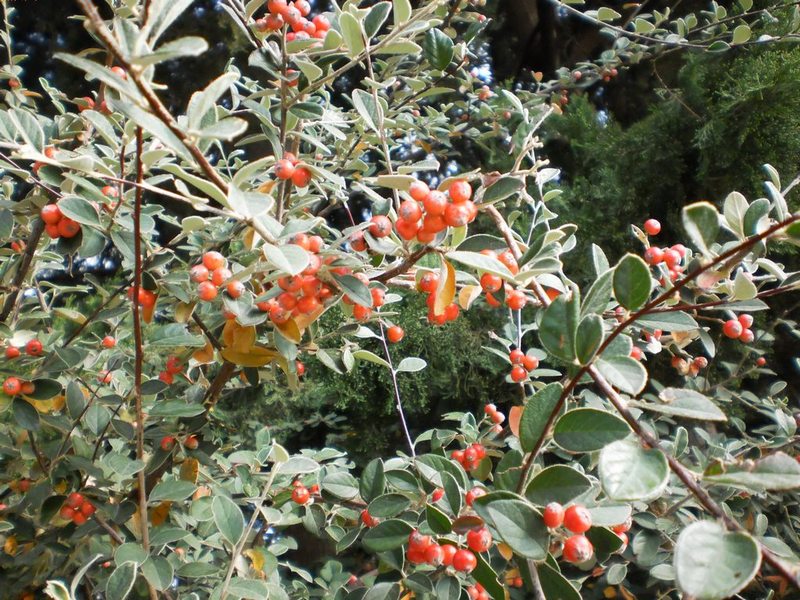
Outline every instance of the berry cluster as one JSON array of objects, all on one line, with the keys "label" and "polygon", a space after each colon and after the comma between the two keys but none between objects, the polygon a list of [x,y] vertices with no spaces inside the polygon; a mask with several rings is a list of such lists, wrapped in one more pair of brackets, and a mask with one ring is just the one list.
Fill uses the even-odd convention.
[{"label": "berry cluster", "polygon": [[[160,448],[166,452],[171,452],[176,447],[177,441],[175,437],[171,435],[165,435],[160,442]],[[196,435],[193,434],[186,437],[183,442],[184,447],[189,450],[196,450],[199,445],[199,440]]]},{"label": "berry cluster", "polygon": [[2,387],[3,393],[12,397],[19,394],[30,395],[35,391],[35,387],[33,383],[29,381],[24,381],[11,375],[10,377],[6,378]]},{"label": "berry cluster", "polygon": [[[505,297],[505,305],[512,310],[521,310],[527,303],[527,297],[523,291],[514,289],[508,284],[504,284],[502,278],[497,275],[488,272],[484,272],[480,278],[480,284],[482,289],[486,294],[486,300],[489,305],[495,308],[501,307],[502,304],[494,295],[502,289]],[[486,249],[481,251],[482,254],[496,258],[500,262],[507,267],[512,274],[517,274],[519,271],[519,266],[513,254],[510,250],[505,250],[501,252],[495,252],[494,250]]]},{"label": "berry cluster", "polygon": [[419,280],[417,286],[419,291],[427,294],[426,303],[428,307],[428,321],[435,325],[443,325],[448,322],[457,319],[460,313],[460,308],[458,304],[452,303],[446,306],[442,314],[437,315],[434,310],[436,299],[436,294],[439,284],[440,278],[438,273],[434,272],[426,272]]},{"label": "berry cluster", "polygon": [[313,176],[311,171],[305,166],[300,165],[298,160],[294,154],[288,152],[283,154],[283,158],[277,161],[274,168],[276,177],[281,180],[291,180],[294,185],[299,188],[303,188],[308,186]]},{"label": "berry cluster", "polygon": [[585,562],[591,558],[594,552],[593,546],[589,540],[584,534],[592,525],[591,513],[582,505],[572,505],[565,510],[563,506],[556,502],[550,502],[543,511],[543,521],[548,528],[555,529],[563,525],[565,529],[572,533],[564,542],[562,553],[563,558],[568,562],[576,564]]},{"label": "berry cluster", "polygon": [[740,314],[737,319],[731,319],[725,322],[723,326],[723,334],[730,339],[737,339],[745,343],[751,343],[754,339],[754,335],[751,329],[753,322],[753,316],[746,314]]},{"label": "berry cluster", "polygon": [[174,355],[170,355],[165,364],[165,369],[159,373],[159,380],[168,385],[172,384],[174,381],[174,376],[181,373],[184,369],[184,365],[180,358]]},{"label": "berry cluster", "polygon": [[73,220],[63,215],[58,204],[48,204],[43,207],[40,212],[40,216],[45,225],[45,231],[51,239],[65,238],[69,239],[74,237],[80,232],[81,228],[80,224]]},{"label": "berry cluster", "polygon": [[502,424],[505,420],[505,415],[501,412],[497,410],[496,405],[492,404],[487,404],[484,408],[484,412],[487,417],[491,420],[494,425],[493,431],[499,434],[502,430]]},{"label": "berry cluster", "polygon": [[190,279],[198,284],[197,290],[199,298],[203,301],[210,302],[217,297],[219,287],[224,285],[229,296],[234,299],[240,297],[244,291],[244,285],[239,281],[233,278],[233,274],[227,267],[227,261],[223,255],[216,251],[209,251],[203,255],[201,264],[193,266],[190,271]]},{"label": "berry cluster", "polygon": [[306,505],[311,499],[311,497],[319,493],[319,488],[317,484],[313,485],[309,488],[305,486],[301,481],[297,480],[293,482],[293,489],[291,495],[292,501],[299,505]]},{"label": "berry cluster", "polygon": [[528,379],[530,372],[538,368],[539,364],[539,360],[534,356],[526,354],[520,349],[510,350],[509,357],[512,367],[510,374],[511,379],[516,383],[522,382]]},{"label": "berry cluster", "polygon": [[[417,565],[426,564],[437,567],[441,566],[450,567],[458,571],[468,574],[477,567],[477,559],[473,551],[466,549],[460,549],[449,543],[439,544],[435,542],[431,536],[421,534],[417,529],[409,534],[406,558],[412,564]],[[491,538],[489,534],[489,542],[491,545]]]},{"label": "berry cluster", "polygon": [[467,447],[465,450],[454,450],[451,454],[451,459],[452,459],[460,463],[465,470],[470,471],[478,467],[481,461],[486,455],[486,450],[482,445],[476,442]]},{"label": "berry cluster", "polygon": [[[33,357],[41,356],[43,352],[43,345],[38,339],[33,339],[26,343],[24,350],[27,355]],[[13,359],[19,357],[21,353],[20,349],[14,346],[7,346],[5,350],[5,357],[8,359]]]},{"label": "berry cluster", "polygon": [[399,206],[396,227],[398,235],[406,241],[416,240],[425,244],[432,242],[438,233],[449,227],[462,227],[473,221],[477,216],[477,208],[471,200],[472,188],[466,180],[460,179],[451,183],[446,193],[438,190],[431,190],[426,183],[418,180],[413,182],[408,190],[411,199],[403,201]]},{"label": "berry cluster", "polygon": [[673,356],[671,360],[671,366],[677,370],[680,375],[689,375],[696,378],[700,371],[708,366],[708,361],[705,357],[701,356],[688,360],[679,356]]},{"label": "berry cluster", "polygon": [[95,506],[81,494],[77,492],[73,492],[67,498],[60,511],[60,516],[65,519],[70,520],[77,525],[83,525],[96,510]]},{"label": "berry cluster", "polygon": [[286,42],[313,38],[324,40],[330,27],[329,19],[323,15],[317,15],[310,20],[306,18],[311,14],[311,4],[306,0],[295,0],[291,2],[284,0],[269,0],[267,3],[268,15],[255,21],[256,29],[262,33],[282,30],[286,26],[292,30],[285,33]]}]

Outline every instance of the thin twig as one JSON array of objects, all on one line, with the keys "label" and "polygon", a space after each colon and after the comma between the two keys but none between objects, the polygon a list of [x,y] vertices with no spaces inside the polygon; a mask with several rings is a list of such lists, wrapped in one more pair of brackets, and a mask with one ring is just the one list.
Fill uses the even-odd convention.
[{"label": "thin twig", "polygon": [[410,451],[412,458],[416,458],[413,440],[410,434],[405,415],[399,390],[399,385],[397,379],[397,372],[394,367],[386,339],[383,322],[379,320],[380,334],[380,338],[383,346],[386,359],[389,365],[390,374],[392,381],[396,404],[401,423]]},{"label": "thin twig", "polygon": [[37,218],[33,224],[21,258],[19,266],[11,285],[11,291],[6,298],[0,313],[0,323],[4,323],[15,306],[23,284],[27,276],[33,262],[33,258],[45,227],[44,222]]}]

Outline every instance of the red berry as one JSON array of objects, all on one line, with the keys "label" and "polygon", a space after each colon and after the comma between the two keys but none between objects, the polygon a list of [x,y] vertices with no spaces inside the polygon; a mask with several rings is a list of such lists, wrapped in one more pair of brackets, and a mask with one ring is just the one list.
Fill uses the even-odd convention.
[{"label": "red berry", "polygon": [[299,486],[294,488],[291,495],[292,500],[297,504],[302,505],[306,504],[310,498],[310,494],[307,488],[303,486]]},{"label": "red berry", "polygon": [[729,319],[723,326],[723,334],[727,337],[733,339],[738,339],[741,335],[743,333],[744,329],[739,321],[735,319]]},{"label": "red berry", "polygon": [[453,562],[453,559],[458,549],[454,546],[449,544],[444,544],[439,547],[441,547],[444,555],[442,564],[446,566],[451,566]]},{"label": "red berry", "polygon": [[468,506],[472,506],[475,499],[486,495],[487,493],[484,488],[474,487],[466,493],[465,498],[466,503]]},{"label": "red berry", "polygon": [[395,325],[387,329],[387,338],[390,343],[398,343],[403,339],[404,335],[404,330],[400,327]]},{"label": "red berry", "polygon": [[512,290],[506,294],[505,302],[507,306],[513,310],[520,310],[524,307],[527,302],[527,298],[523,292],[519,290]]},{"label": "red berry", "polygon": [[413,530],[409,535],[408,541],[409,549],[414,549],[423,551],[432,545],[433,541],[431,537],[426,535],[421,534],[418,530]]},{"label": "red berry", "polygon": [[454,203],[460,203],[465,202],[471,198],[472,193],[472,189],[469,183],[465,180],[457,180],[451,184],[448,191],[451,198]]},{"label": "red berry", "polygon": [[213,271],[220,268],[224,267],[226,263],[226,260],[222,254],[216,251],[209,251],[204,254],[202,258],[202,263],[209,271]]},{"label": "red berry", "polygon": [[363,509],[360,516],[361,521],[367,528],[371,528],[376,526],[379,522],[379,520],[374,518],[368,511],[369,510]]},{"label": "red berry", "polygon": [[435,566],[439,566],[443,564],[445,556],[445,552],[441,546],[437,544],[433,544],[424,551],[424,558],[426,563]]},{"label": "red berry", "polygon": [[499,291],[503,285],[502,278],[496,275],[489,273],[484,273],[480,279],[480,283],[481,287],[485,292],[489,293],[493,293]]},{"label": "red berry", "polygon": [[83,504],[84,500],[83,495],[77,492],[72,492],[67,498],[65,502],[66,505],[74,509],[79,508]]},{"label": "red berry", "polygon": [[469,223],[471,214],[470,208],[465,203],[459,204],[452,203],[447,206],[444,215],[445,224],[451,227],[462,227]]},{"label": "red berry", "polygon": [[102,346],[108,349],[113,348],[116,346],[116,341],[114,337],[110,336],[105,336],[102,340],[101,342]]},{"label": "red berry", "polygon": [[85,515],[78,511],[79,512],[75,512],[72,518],[73,523],[80,526],[81,525],[85,524],[87,522],[87,518]]},{"label": "red berry", "polygon": [[168,385],[171,385],[174,381],[174,376],[170,373],[166,371],[161,371],[159,375],[158,379],[164,383]]},{"label": "red berry", "polygon": [[444,214],[448,204],[447,197],[442,192],[436,191],[432,191],[423,199],[423,204],[425,208],[426,215],[432,217],[445,215]]},{"label": "red berry", "polygon": [[593,553],[593,547],[590,541],[584,535],[573,535],[565,541],[562,553],[563,558],[568,562],[576,564],[585,562],[590,559]]},{"label": "red berry", "polygon": [[237,280],[233,280],[226,285],[226,290],[229,296],[234,299],[238,298],[245,292],[245,287],[243,283]]},{"label": "red berry", "polygon": [[460,549],[454,555],[452,561],[452,565],[454,569],[465,573],[469,573],[473,571],[477,565],[477,560],[474,554],[470,550]]},{"label": "red berry", "polygon": [[11,396],[15,396],[20,393],[22,388],[22,384],[20,380],[16,377],[7,377],[3,383],[3,391],[6,395]]},{"label": "red berry", "polygon": [[572,505],[565,510],[564,517],[564,526],[570,531],[577,534],[583,533],[591,527],[592,521],[591,515],[587,509],[581,505]]},{"label": "red berry", "polygon": [[422,216],[422,211],[418,202],[413,200],[406,200],[401,203],[398,210],[398,215],[400,219],[412,222],[418,221]]},{"label": "red berry", "polygon": [[64,519],[68,520],[72,520],[75,513],[74,509],[68,506],[63,506],[60,511],[60,516]]},{"label": "red berry", "polygon": [[738,320],[742,327],[746,329],[751,328],[753,324],[754,320],[752,316],[748,314],[742,314],[738,316]]},{"label": "red berry", "polygon": [[556,502],[550,502],[545,508],[543,512],[543,520],[545,525],[549,528],[556,528],[561,526],[564,520],[564,509],[562,505]]},{"label": "red berry", "polygon": [[275,174],[278,179],[284,180],[291,179],[295,171],[295,166],[288,160],[284,158],[277,161],[275,165]]},{"label": "red berry", "polygon": [[192,450],[196,450],[199,445],[199,441],[196,435],[190,435],[185,439],[183,443],[185,448]]},{"label": "red berry", "polygon": [[198,297],[203,301],[209,302],[215,299],[217,295],[218,291],[216,286],[211,282],[207,281],[199,284],[198,289]]},{"label": "red berry", "polygon": [[416,237],[421,225],[420,221],[408,221],[401,218],[396,222],[395,226],[398,236],[404,240],[409,241]]},{"label": "red berry", "polygon": [[499,425],[505,421],[505,415],[501,412],[495,412],[495,413],[491,415],[491,419],[494,423]]},{"label": "red berry", "polygon": [[5,349],[5,357],[8,359],[13,359],[18,357],[22,354],[19,349],[13,346],[10,346]]},{"label": "red berry", "polygon": [[668,249],[663,252],[663,261],[669,269],[673,269],[680,264],[681,260],[681,255],[676,251],[672,249]]},{"label": "red berry", "polygon": [[42,208],[40,212],[40,216],[44,223],[50,225],[56,225],[62,219],[62,214],[58,205],[54,204],[48,204]]},{"label": "red berry", "polygon": [[659,234],[661,230],[661,226],[660,222],[655,219],[648,219],[644,224],[644,228],[645,232],[649,235],[654,236]]},{"label": "red berry", "polygon": [[380,238],[390,235],[392,230],[392,224],[389,218],[384,215],[376,215],[371,218],[371,224],[369,228],[369,232],[373,237]]},{"label": "red berry", "polygon": [[330,27],[330,21],[326,16],[322,15],[316,15],[312,20],[312,21],[316,27],[317,32],[323,31],[327,31]]},{"label": "red berry", "polygon": [[427,293],[431,293],[435,292],[438,286],[439,280],[439,275],[434,272],[426,272],[422,277],[419,282],[418,286],[420,291]]},{"label": "red berry", "polygon": [[530,355],[526,355],[522,361],[522,366],[529,372],[534,370],[538,368],[539,364],[539,359],[534,356]]},{"label": "red berry", "polygon": [[180,374],[183,370],[184,366],[180,358],[174,355],[170,355],[165,364],[165,369],[168,373],[173,374]]},{"label": "red berry", "polygon": [[25,346],[25,352],[30,356],[36,357],[41,355],[43,351],[43,347],[42,343],[38,340],[34,339],[29,341]]},{"label": "red berry", "polygon": [[611,528],[615,533],[623,533],[629,531],[632,525],[632,518],[629,516],[624,523],[616,525]]},{"label": "red berry", "polygon": [[211,272],[211,282],[216,286],[221,286],[225,282],[232,277],[232,273],[227,267],[221,267],[216,269]]},{"label": "red berry", "polygon": [[286,0],[268,0],[267,7],[269,12],[274,15],[278,14],[283,15],[286,11],[288,7],[288,4]]},{"label": "red berry", "polygon": [[514,349],[509,352],[509,359],[513,365],[518,365],[522,364],[525,354],[522,350],[518,349]]},{"label": "red berry", "polygon": [[517,365],[511,369],[510,376],[513,382],[518,383],[525,381],[528,377],[528,373],[523,366]]},{"label": "red berry", "polygon": [[439,501],[444,495],[444,490],[441,488],[436,488],[431,494],[431,502],[435,503]]},{"label": "red berry", "polygon": [[310,182],[312,178],[312,173],[308,168],[304,167],[299,167],[295,169],[291,179],[294,185],[300,188],[307,187]]},{"label": "red berry", "polygon": [[644,258],[647,263],[651,265],[655,265],[658,264],[664,260],[664,252],[660,248],[656,247],[650,247],[645,250],[644,254]]},{"label": "red berry", "polygon": [[754,334],[751,329],[744,329],[739,337],[740,341],[747,344],[754,342]]},{"label": "red berry", "polygon": [[81,506],[79,510],[85,517],[89,517],[96,512],[96,508],[91,502],[85,501]]},{"label": "red berry", "polygon": [[641,360],[643,357],[643,352],[640,347],[634,346],[633,346],[630,353],[630,357],[635,359],[636,360]]},{"label": "red berry", "polygon": [[430,192],[428,185],[422,181],[416,180],[410,185],[409,189],[409,193],[414,200],[418,202],[423,202]]},{"label": "red berry", "polygon": [[757,358],[756,363],[756,364],[758,367],[762,367],[766,365],[766,358],[762,356],[762,357]]},{"label": "red berry", "polygon": [[160,446],[163,451],[170,451],[174,448],[175,444],[175,440],[174,436],[168,435],[162,438],[160,442]]},{"label": "red berry", "polygon": [[487,551],[492,545],[492,535],[486,527],[480,527],[482,528],[470,530],[467,534],[467,545],[474,553],[482,553]]}]

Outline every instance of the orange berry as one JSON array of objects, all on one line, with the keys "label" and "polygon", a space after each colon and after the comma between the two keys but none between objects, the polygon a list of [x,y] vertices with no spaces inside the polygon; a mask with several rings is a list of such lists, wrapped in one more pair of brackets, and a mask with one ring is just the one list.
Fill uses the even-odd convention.
[{"label": "orange berry", "polygon": [[233,280],[228,283],[226,287],[226,291],[231,298],[236,299],[240,297],[245,291],[245,287],[243,283],[237,280]]},{"label": "orange berry", "polygon": [[25,346],[25,352],[30,356],[36,357],[41,355],[43,351],[43,347],[42,343],[38,340],[34,339],[29,341]]},{"label": "orange berry", "polygon": [[207,281],[199,284],[198,287],[198,294],[199,298],[203,301],[211,301],[215,299],[218,292],[217,287],[212,283]]},{"label": "orange berry", "polygon": [[292,179],[296,169],[293,163],[284,158],[277,161],[275,165],[275,174],[278,179],[285,180]]},{"label": "orange berry", "polygon": [[469,183],[465,180],[455,180],[450,186],[448,190],[450,196],[454,203],[461,203],[471,199],[472,189]]},{"label": "orange berry", "polygon": [[399,326],[395,325],[388,328],[386,336],[387,336],[387,340],[391,343],[399,343],[403,339],[404,335],[404,330]]},{"label": "orange berry", "polygon": [[57,225],[62,218],[62,214],[57,204],[48,204],[43,207],[40,212],[40,216],[44,223],[48,225]]},{"label": "orange berry", "polygon": [[103,347],[108,349],[113,348],[116,346],[116,340],[114,337],[110,336],[106,336],[102,339],[101,343]]},{"label": "orange berry", "polygon": [[410,185],[409,189],[409,193],[414,200],[418,202],[423,202],[430,192],[429,186],[424,182],[417,180]]},{"label": "orange berry", "polygon": [[294,185],[300,188],[307,187],[310,182],[312,178],[312,173],[308,168],[304,167],[296,168],[291,178]]},{"label": "orange berry", "polygon": [[57,224],[58,232],[59,236],[69,239],[75,237],[80,232],[81,228],[80,224],[64,216]]},{"label": "orange berry", "polygon": [[220,253],[216,251],[211,251],[204,253],[202,260],[203,265],[210,271],[213,271],[220,268],[224,267],[226,263],[225,257]]},{"label": "orange berry", "polygon": [[376,215],[371,218],[371,224],[369,228],[369,231],[372,236],[378,238],[386,237],[392,233],[392,224],[389,218],[384,215]]},{"label": "orange berry", "polygon": [[196,283],[200,283],[208,280],[210,274],[208,268],[201,264],[199,264],[192,267],[190,271],[190,279]]},{"label": "orange berry", "polygon": [[406,200],[400,204],[398,211],[398,218],[404,220],[414,222],[418,221],[422,216],[422,210],[418,202],[411,200]]},{"label": "orange berry", "polygon": [[6,395],[11,396],[15,396],[21,392],[22,386],[22,382],[16,377],[7,377],[3,383],[3,391]]},{"label": "orange berry", "polygon": [[220,286],[225,282],[232,277],[232,273],[227,267],[221,267],[216,269],[211,272],[211,282],[216,286]]},{"label": "orange berry", "polygon": [[442,192],[436,191],[432,191],[424,198],[423,203],[427,216],[440,216],[444,214],[448,204],[447,197]]}]

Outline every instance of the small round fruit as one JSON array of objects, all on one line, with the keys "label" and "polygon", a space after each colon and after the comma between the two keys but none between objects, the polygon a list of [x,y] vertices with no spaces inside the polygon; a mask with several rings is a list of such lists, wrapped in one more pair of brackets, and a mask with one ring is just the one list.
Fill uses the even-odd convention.
[{"label": "small round fruit", "polygon": [[22,383],[21,392],[24,395],[32,395],[35,391],[35,384],[30,381],[26,381]]},{"label": "small round fruit", "polygon": [[162,450],[167,452],[172,450],[175,446],[176,441],[174,436],[168,435],[161,438],[160,447]]},{"label": "small round fruit", "polygon": [[477,560],[474,554],[470,550],[462,549],[458,549],[454,555],[452,561],[452,565],[455,570],[465,573],[470,573],[477,567]]},{"label": "small round fruit", "polygon": [[88,502],[84,502],[81,506],[79,510],[85,517],[89,517],[96,512],[96,507],[92,503]]},{"label": "small round fruit", "polygon": [[297,504],[302,505],[306,504],[310,498],[310,494],[307,488],[303,486],[293,488],[291,496],[292,500]]},{"label": "small round fruit", "polygon": [[392,224],[389,218],[384,215],[376,215],[371,218],[371,223],[369,227],[369,231],[372,236],[378,238],[386,237],[392,233]]},{"label": "small round fruit", "polygon": [[647,234],[651,236],[654,236],[659,234],[661,230],[661,225],[659,221],[655,219],[648,219],[644,224],[644,229]]},{"label": "small round fruit", "polygon": [[237,280],[233,280],[227,284],[226,289],[229,296],[234,299],[241,297],[245,290],[245,287],[243,283]]},{"label": "small round fruit", "polygon": [[275,174],[278,179],[285,180],[291,179],[293,177],[295,170],[295,166],[288,160],[284,158],[277,161],[275,165]]},{"label": "small round fruit", "polygon": [[469,183],[465,180],[457,180],[452,183],[448,190],[450,197],[454,203],[460,203],[468,201],[471,197],[472,193],[472,189]]},{"label": "small round fruit", "polygon": [[198,297],[203,301],[209,302],[214,300],[218,293],[217,287],[211,282],[207,281],[199,284],[198,287]]},{"label": "small round fruit", "polygon": [[184,367],[184,366],[180,358],[174,355],[170,355],[165,364],[165,370],[169,373],[174,375],[182,372]]},{"label": "small round fruit", "polygon": [[209,271],[213,271],[217,269],[225,266],[226,260],[222,254],[216,251],[209,251],[204,254],[202,260],[203,264]]},{"label": "small round fruit", "polygon": [[448,205],[447,197],[442,192],[436,191],[432,191],[424,198],[423,203],[426,213],[426,215],[431,217],[444,215],[446,209]]},{"label": "small round fruit", "polygon": [[431,501],[434,503],[438,502],[444,495],[444,489],[440,488],[435,488],[431,494]]},{"label": "small round fruit", "polygon": [[88,520],[86,516],[79,511],[76,511],[73,516],[72,520],[75,525],[80,525],[78,526],[85,524]]},{"label": "small round fruit", "polygon": [[80,224],[73,220],[65,217],[59,221],[57,226],[59,235],[64,238],[69,239],[75,237],[80,231]]},{"label": "small round fruit", "polygon": [[387,340],[391,343],[399,343],[403,339],[404,335],[404,330],[399,326],[395,325],[388,328],[387,331]]},{"label": "small round fruit", "polygon": [[424,558],[426,563],[433,566],[440,566],[444,563],[445,554],[443,548],[437,544],[433,544],[427,548],[424,553]]},{"label": "small round fruit", "polygon": [[488,293],[492,293],[496,292],[500,290],[503,284],[502,278],[496,275],[489,273],[484,273],[480,279],[480,283],[481,287],[484,291]]},{"label": "small round fruit", "polygon": [[517,365],[511,369],[510,376],[513,382],[518,383],[525,381],[528,377],[528,373],[523,366]]},{"label": "small round fruit", "polygon": [[82,505],[84,501],[84,496],[77,492],[72,492],[67,498],[65,502],[66,506],[68,506],[74,509],[78,509]]},{"label": "small round fruit", "polygon": [[312,178],[312,173],[308,168],[304,167],[299,167],[295,169],[295,170],[291,178],[294,185],[300,188],[307,187],[310,182]]},{"label": "small round fruit", "polygon": [[525,355],[523,351],[519,349],[514,349],[509,352],[509,359],[513,365],[517,365],[522,364]]},{"label": "small round fruit", "polygon": [[110,336],[106,336],[102,339],[101,344],[104,348],[110,349],[115,347],[116,345],[116,339],[112,336],[108,335]]},{"label": "small round fruit", "polygon": [[727,337],[731,339],[738,339],[741,335],[744,329],[741,323],[736,319],[729,319],[723,326],[723,334]]},{"label": "small round fruit", "polygon": [[184,447],[190,450],[196,450],[199,445],[199,441],[196,435],[189,435],[184,441]]},{"label": "small round fruit", "polygon": [[753,324],[754,320],[752,315],[746,314],[742,314],[738,316],[738,320],[742,327],[746,329],[751,328]]},{"label": "small round fruit", "polygon": [[534,370],[538,368],[539,364],[539,360],[535,356],[527,355],[522,359],[522,366],[529,372]]},{"label": "small round fruit", "polygon": [[211,282],[216,286],[221,286],[225,282],[232,277],[232,273],[227,267],[221,267],[216,269],[211,272]]},{"label": "small round fruit", "polygon": [[68,520],[72,520],[76,510],[66,505],[61,508],[60,512],[60,516],[64,519]]},{"label": "small round fruit", "polygon": [[746,344],[752,343],[754,340],[754,332],[750,329],[744,329],[739,337],[740,341]]},{"label": "small round fruit", "polygon": [[466,503],[468,506],[472,506],[475,499],[487,495],[486,489],[475,486],[477,487],[474,487],[466,493],[465,498]]},{"label": "small round fruit", "polygon": [[62,218],[62,214],[59,207],[55,204],[48,204],[42,208],[40,212],[40,216],[45,224],[52,225],[57,225]]},{"label": "small round fruit", "polygon": [[418,530],[415,529],[409,534],[408,543],[410,549],[424,550],[431,546],[433,543],[431,536],[421,534]]},{"label": "small round fruit", "polygon": [[515,310],[521,310],[525,306],[527,302],[527,298],[523,292],[519,290],[511,290],[506,296],[506,304],[510,309]]},{"label": "small round fruit", "polygon": [[363,509],[360,516],[361,522],[368,528],[372,528],[379,524],[379,520],[373,517],[368,511],[369,510]]},{"label": "small round fruit", "polygon": [[22,386],[22,382],[16,377],[11,376],[5,379],[3,383],[3,391],[6,395],[11,396],[15,396],[21,392]]},{"label": "small round fruit", "polygon": [[482,553],[487,551],[491,548],[493,540],[492,535],[486,527],[480,527],[482,528],[470,530],[467,534],[467,545],[474,553]]},{"label": "small round fruit", "polygon": [[573,533],[581,534],[588,530],[591,527],[592,521],[591,515],[585,507],[581,505],[572,505],[565,510],[564,517],[564,527]]},{"label": "small round fruit", "polygon": [[159,375],[158,379],[164,383],[168,385],[171,385],[174,381],[174,375],[166,371],[161,371]]},{"label": "small round fruit", "polygon": [[575,564],[579,564],[585,562],[591,558],[594,551],[591,542],[582,534],[570,536],[564,543],[562,554],[563,558],[568,562]]},{"label": "small round fruit", "polygon": [[650,247],[645,250],[644,255],[644,260],[650,265],[655,265],[661,263],[664,259],[664,252],[660,248],[656,247]]},{"label": "small round fruit", "polygon": [[190,279],[194,282],[201,283],[209,280],[210,273],[207,267],[201,264],[199,264],[192,267],[190,271]]},{"label": "small round fruit", "polygon": [[17,358],[22,354],[18,347],[10,346],[5,349],[5,357],[8,359],[12,359]]},{"label": "small round fruit", "polygon": [[447,566],[451,566],[453,562],[453,559],[457,551],[456,547],[450,544],[442,544],[440,547],[442,548],[444,555],[442,565]]},{"label": "small round fruit", "polygon": [[43,347],[42,343],[38,340],[34,339],[29,341],[25,346],[25,352],[30,356],[36,357],[41,355],[43,351]]},{"label": "small round fruit", "polygon": [[414,200],[418,202],[423,202],[430,192],[429,186],[425,183],[421,181],[417,180],[410,185],[409,189],[409,193]]},{"label": "small round fruit", "polygon": [[762,356],[762,357],[757,358],[756,362],[756,366],[761,367],[765,366],[767,362],[765,357]]},{"label": "small round fruit", "polygon": [[562,505],[556,502],[550,502],[545,508],[543,512],[543,520],[545,525],[549,528],[553,529],[561,526],[564,520],[565,511]]}]

